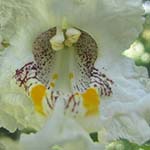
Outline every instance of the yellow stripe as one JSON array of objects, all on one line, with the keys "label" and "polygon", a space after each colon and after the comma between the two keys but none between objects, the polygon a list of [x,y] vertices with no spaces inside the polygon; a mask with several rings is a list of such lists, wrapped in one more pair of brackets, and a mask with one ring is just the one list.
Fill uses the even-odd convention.
[{"label": "yellow stripe", "polygon": [[39,84],[35,86],[31,89],[30,94],[32,99],[35,106],[35,110],[42,114],[43,115],[45,115],[43,108],[42,103],[43,100],[46,95],[46,87],[43,85]]},{"label": "yellow stripe", "polygon": [[87,116],[91,115],[95,115],[99,113],[100,98],[99,94],[97,93],[96,89],[92,88],[90,88],[86,90],[84,94],[83,92],[81,95],[83,99],[83,105],[86,109],[87,110],[86,115]]}]

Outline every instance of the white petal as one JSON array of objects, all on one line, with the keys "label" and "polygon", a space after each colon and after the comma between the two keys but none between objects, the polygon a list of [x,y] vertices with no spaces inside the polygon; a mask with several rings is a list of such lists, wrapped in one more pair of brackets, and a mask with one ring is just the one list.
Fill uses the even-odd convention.
[{"label": "white petal", "polygon": [[149,107],[150,109],[150,104],[149,100],[150,98],[150,94],[149,94],[147,95],[146,95],[141,99],[137,105],[136,110],[140,115],[142,117],[143,117],[148,124],[150,123],[150,118],[149,117],[150,111]]},{"label": "white petal", "polygon": [[[46,30],[51,26],[59,26],[65,16],[70,25],[78,27],[81,29],[86,30],[93,35],[96,40],[100,46],[104,51],[100,54],[103,56],[109,53],[110,51],[118,53],[118,50],[122,50],[126,49],[129,44],[133,41],[138,34],[141,29],[142,25],[142,21],[141,16],[143,12],[142,9],[141,0],[133,1],[135,0],[120,1],[98,0],[92,1],[88,0],[80,3],[78,0],[63,0],[61,1],[57,0],[45,1],[41,0],[35,1],[34,0],[30,1],[26,1],[20,2],[16,0],[6,1],[7,0],[2,0],[2,5],[3,9],[1,9],[2,13],[1,19],[2,21],[2,28],[1,32],[6,36],[10,37],[9,30],[14,33],[19,32],[16,30],[25,29],[25,34],[29,34],[31,35],[29,39],[31,43],[35,37],[38,33]],[[8,18],[2,15],[7,14]],[[19,13],[23,11],[23,15]],[[19,10],[22,9],[22,11]]]},{"label": "white petal", "polygon": [[42,123],[40,118],[37,118],[36,114],[35,114],[32,102],[26,94],[23,89],[19,88],[14,79],[13,78],[15,71],[18,67],[21,67],[24,62],[22,59],[23,57],[25,61],[32,59],[26,56],[25,58],[26,53],[22,54],[22,56],[18,57],[18,53],[15,53],[13,47],[9,47],[11,48],[6,50],[3,54],[3,55],[0,59],[1,64],[0,71],[1,76],[0,79],[0,96],[1,94],[0,102],[1,106],[0,111],[1,111],[0,116],[0,126],[6,128],[11,132],[14,132],[17,128],[21,129],[28,128],[32,128],[36,130],[39,129]]},{"label": "white petal", "polygon": [[63,18],[65,17],[70,25],[75,26],[81,29],[86,30],[93,35],[95,39],[99,42],[100,47],[103,51],[104,50],[101,54],[103,56],[107,55],[111,53],[118,53],[118,50],[122,50],[126,49],[129,45],[135,38],[138,34],[142,27],[142,17],[141,17],[143,13],[141,0],[137,0],[136,2],[133,0],[120,0],[118,1],[114,0],[108,1],[110,0],[95,0],[93,1],[89,0],[79,3],[79,1],[77,0],[62,0],[60,3],[60,0],[52,0],[50,5],[47,6],[50,8],[50,13],[55,17],[54,22],[54,24],[60,24]]},{"label": "white petal", "polygon": [[56,145],[57,145],[63,149],[64,150],[73,150],[77,149],[86,150],[92,150],[101,149],[103,150],[103,145],[95,144],[92,141],[87,133],[81,128],[78,125],[73,119],[65,117],[64,114],[64,109],[62,103],[61,104],[62,101],[56,105],[53,115],[48,121],[47,123],[42,130],[41,129],[38,133],[29,135],[23,135],[21,138],[21,144],[25,150],[39,150],[43,149],[46,150],[51,149],[55,149]]},{"label": "white petal", "polygon": [[[104,124],[103,127],[106,128],[107,133],[106,137],[110,140],[118,139],[120,138],[124,138],[136,143],[141,144],[142,144],[147,141],[150,137],[150,130],[146,116],[148,115],[148,111],[149,105],[145,108],[145,107],[140,106],[146,104],[141,98],[146,97],[145,101],[147,101],[147,105],[148,103],[149,95],[148,97],[149,92],[148,88],[142,83],[143,79],[148,80],[147,70],[142,67],[136,67],[133,62],[134,61],[122,57],[122,61],[115,61],[113,68],[110,66],[106,72],[111,76],[113,81],[114,81],[113,93],[112,97],[106,99],[102,99],[100,110],[101,110],[101,117],[100,117]],[[140,112],[138,111],[143,112],[143,116],[138,113]],[[145,110],[147,115],[145,116],[144,114]]]},{"label": "white petal", "polygon": [[0,34],[2,34],[2,36],[8,38],[8,39],[15,35],[17,32],[23,28],[26,28],[26,31],[31,29],[31,24],[33,25],[32,29],[35,29],[31,31],[34,32],[37,28],[49,26],[49,15],[46,10],[46,3],[47,1],[40,0],[34,1],[36,0],[24,0],[20,2],[19,0],[1,0],[0,11],[0,21],[1,27]]},{"label": "white petal", "polygon": [[108,141],[109,140],[113,140],[121,138],[126,139],[127,139],[132,142],[140,144],[142,144],[149,140],[150,138],[150,130],[149,123],[148,121],[147,123],[146,116],[142,116],[135,110],[137,106],[136,107],[135,103],[121,103],[113,102],[109,107],[105,107],[105,109],[109,109],[110,111],[109,115],[110,119],[105,126],[107,132],[106,136]]},{"label": "white petal", "polygon": [[20,148],[19,143],[18,141],[15,141],[9,138],[5,137],[0,137],[0,149],[5,150],[11,150],[9,149],[14,150],[21,150],[21,146]]}]

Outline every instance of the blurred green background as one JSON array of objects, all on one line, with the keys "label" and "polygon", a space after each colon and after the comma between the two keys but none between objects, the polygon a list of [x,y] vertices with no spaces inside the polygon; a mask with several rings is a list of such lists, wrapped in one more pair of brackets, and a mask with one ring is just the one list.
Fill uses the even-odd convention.
[{"label": "blurred green background", "polygon": [[147,68],[149,76],[150,78],[150,1],[148,0],[144,0],[143,6],[145,10],[145,16],[144,14],[143,19],[145,19],[143,26],[143,30],[139,36],[136,40],[130,47],[130,48],[124,51],[123,54],[124,55],[132,59],[134,59],[135,63],[139,66],[143,66]]}]

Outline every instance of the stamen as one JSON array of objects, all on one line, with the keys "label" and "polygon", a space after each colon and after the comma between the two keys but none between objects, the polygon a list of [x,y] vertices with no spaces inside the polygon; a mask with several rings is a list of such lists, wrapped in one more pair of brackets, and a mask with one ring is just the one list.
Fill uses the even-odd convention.
[{"label": "stamen", "polygon": [[67,19],[66,17],[63,17],[62,24],[62,28],[61,26],[62,30],[66,30],[68,28],[68,24]]},{"label": "stamen", "polygon": [[64,48],[64,43],[65,39],[64,35],[62,31],[58,32],[57,32],[55,36],[50,39],[50,42],[53,50],[58,51]]},{"label": "stamen", "polygon": [[81,34],[82,33],[78,30],[74,28],[70,28],[68,29],[67,29],[65,34],[66,34],[67,39],[65,41],[65,45],[69,47],[70,47],[79,40],[79,38]]}]

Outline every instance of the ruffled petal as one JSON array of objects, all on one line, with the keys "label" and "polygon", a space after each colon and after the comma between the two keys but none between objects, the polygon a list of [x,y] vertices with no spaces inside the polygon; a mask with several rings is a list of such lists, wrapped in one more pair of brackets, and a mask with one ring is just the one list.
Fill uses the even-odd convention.
[{"label": "ruffled petal", "polygon": [[[143,144],[150,139],[150,132],[149,122],[146,117],[148,116],[144,115],[146,116],[141,115],[135,110],[136,106],[134,103],[119,103],[115,102],[113,103],[107,107],[105,108],[107,109],[111,110],[110,111],[109,115],[110,119],[105,126],[106,131],[105,135],[107,139],[106,141],[111,141],[122,138],[123,139],[127,139],[132,142],[140,144]],[[111,109],[111,108],[113,108],[112,112]],[[140,108],[141,109],[142,109],[141,105]],[[144,103],[143,105],[145,105]]]},{"label": "ruffled petal", "polygon": [[[144,79],[148,81],[148,77],[147,72],[143,67],[139,67],[135,66],[132,60],[128,60],[127,58],[124,58],[123,62],[119,61],[120,64],[116,64],[116,66],[112,69],[108,70],[108,71],[111,76],[116,72],[118,73],[117,75],[112,78],[114,82],[113,94],[112,97],[105,99],[102,100],[100,109],[101,111],[101,123],[103,123],[103,126],[102,131],[104,128],[106,132],[105,135],[106,136],[108,141],[117,139],[122,138],[127,139],[135,143],[142,144],[149,140],[150,138],[150,134],[149,121],[147,118],[148,114],[149,102],[148,104],[149,95],[149,91],[147,87],[141,82]],[[121,71],[122,69],[120,68],[123,68],[123,72]],[[138,126],[137,124],[138,121]]]},{"label": "ruffled petal", "polygon": [[5,51],[0,59],[1,65],[0,72],[1,76],[0,81],[0,96],[1,94],[0,102],[1,106],[0,111],[1,109],[0,117],[1,119],[0,126],[5,128],[11,132],[14,132],[17,128],[21,130],[24,129],[30,128],[34,130],[38,130],[44,121],[45,120],[39,117],[35,114],[32,102],[28,96],[26,94],[23,89],[19,88],[14,79],[13,78],[15,71],[18,67],[22,66],[23,62],[22,58],[26,58],[24,59],[29,60],[31,59],[29,57],[25,57],[25,52],[23,57],[23,54],[22,57],[18,57],[13,48],[14,47],[11,47]]},{"label": "ruffled petal", "polygon": [[5,0],[1,0],[0,11],[0,26],[1,24],[0,33],[1,35],[6,38],[9,39],[19,32],[20,30],[25,29],[26,29],[26,33],[29,33],[30,35],[30,31],[32,31],[32,35],[35,33],[37,33],[33,31],[39,31],[40,28],[48,27],[50,22],[49,14],[47,13],[46,9],[46,5],[47,1],[40,0],[34,1],[36,0],[24,0],[20,2],[19,0],[9,0],[11,1]]}]

